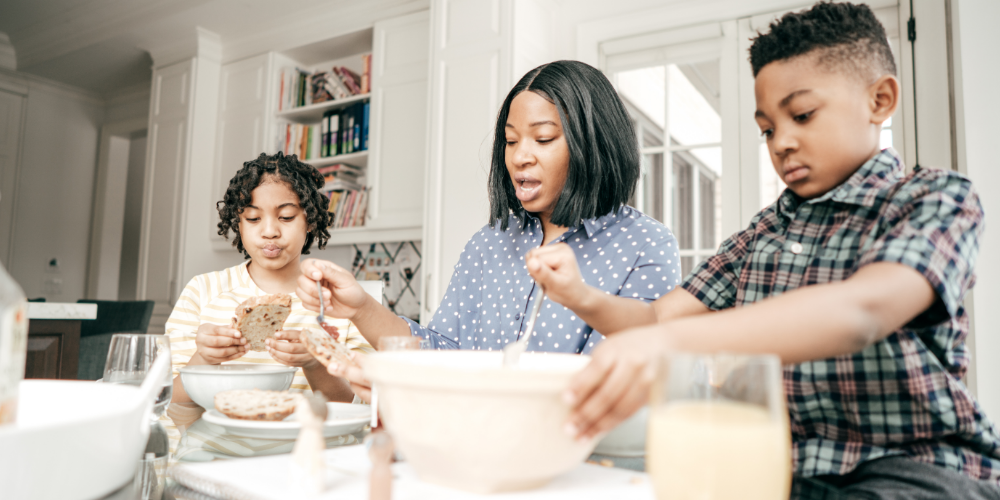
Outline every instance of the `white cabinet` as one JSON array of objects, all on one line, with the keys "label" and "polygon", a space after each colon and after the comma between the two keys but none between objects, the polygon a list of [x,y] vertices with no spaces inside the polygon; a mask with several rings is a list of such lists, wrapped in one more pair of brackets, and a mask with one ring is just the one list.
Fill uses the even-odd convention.
[{"label": "white cabinet", "polygon": [[[398,229],[419,229],[423,218],[427,133],[427,94],[429,37],[429,16],[426,11],[375,23],[373,45],[371,118],[370,133],[371,141],[368,166],[368,181],[372,189],[366,226],[373,230]],[[418,239],[417,233],[414,237],[400,239]]]}]

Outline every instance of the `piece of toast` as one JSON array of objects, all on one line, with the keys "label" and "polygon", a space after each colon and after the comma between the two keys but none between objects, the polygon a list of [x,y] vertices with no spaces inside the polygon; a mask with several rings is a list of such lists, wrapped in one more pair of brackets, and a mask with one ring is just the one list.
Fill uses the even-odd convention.
[{"label": "piece of toast", "polygon": [[280,421],[294,413],[299,395],[288,391],[265,391],[255,389],[251,390],[230,390],[217,393],[214,398],[215,409],[231,418],[246,420]]},{"label": "piece of toast", "polygon": [[301,340],[309,352],[325,366],[329,366],[330,362],[336,362],[346,366],[359,366],[350,358],[350,350],[345,344],[338,342],[335,338],[325,331],[309,328],[304,328],[300,336]]},{"label": "piece of toast", "polygon": [[284,323],[291,311],[291,298],[288,294],[279,293],[271,295],[252,297],[239,305],[236,309],[236,315],[233,319],[233,327],[241,332],[242,336],[247,339],[247,344],[250,350],[257,351],[266,351],[265,339],[273,338],[275,333],[283,328]]}]

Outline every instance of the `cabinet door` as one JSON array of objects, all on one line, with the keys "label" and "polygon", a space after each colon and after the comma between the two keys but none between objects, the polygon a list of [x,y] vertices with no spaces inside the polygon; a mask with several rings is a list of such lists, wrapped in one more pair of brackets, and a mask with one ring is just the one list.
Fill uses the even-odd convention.
[{"label": "cabinet door", "polygon": [[372,92],[369,135],[371,143],[368,170],[368,182],[372,189],[366,225],[372,228],[397,228],[420,227],[423,218],[427,128],[427,97],[429,30],[429,17],[427,11],[375,23],[374,30],[372,69]]},{"label": "cabinet door", "polygon": [[12,246],[13,217],[16,198],[19,167],[18,157],[20,150],[20,133],[24,119],[24,97],[16,94],[0,91],[0,261],[6,268],[10,269],[9,251]]},{"label": "cabinet door", "polygon": [[[268,133],[273,106],[271,106],[273,79],[268,77],[272,72],[272,52],[223,65],[221,69],[217,136],[218,146],[216,150],[215,170],[212,182],[214,200],[222,200],[231,178],[242,167],[244,162],[254,159],[263,152],[272,153],[272,144],[265,142],[273,140],[273,133]],[[231,244],[217,234],[216,224],[210,224],[209,230],[213,248],[232,251]],[[214,205],[205,207],[207,218],[218,221],[218,213]]]}]

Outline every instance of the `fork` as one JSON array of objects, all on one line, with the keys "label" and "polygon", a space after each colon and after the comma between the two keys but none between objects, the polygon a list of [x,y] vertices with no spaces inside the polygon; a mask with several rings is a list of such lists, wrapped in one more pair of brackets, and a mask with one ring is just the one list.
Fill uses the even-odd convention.
[{"label": "fork", "polygon": [[317,289],[319,296],[320,304],[320,308],[318,316],[316,318],[320,326],[322,327],[325,321],[324,318],[325,309],[325,305],[322,293],[323,289],[320,281],[317,281]]},{"label": "fork", "polygon": [[503,348],[503,365],[507,367],[517,366],[520,355],[526,350],[530,338],[533,332],[534,326],[542,304],[546,296],[543,291],[534,306],[524,335],[514,343],[508,345]]}]

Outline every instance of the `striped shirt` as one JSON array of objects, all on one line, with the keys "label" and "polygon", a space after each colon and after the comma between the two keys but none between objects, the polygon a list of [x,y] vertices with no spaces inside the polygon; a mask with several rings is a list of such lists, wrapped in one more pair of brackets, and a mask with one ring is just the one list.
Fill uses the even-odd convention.
[{"label": "striped shirt", "polygon": [[970,321],[962,305],[965,294],[972,288],[983,213],[971,181],[954,172],[924,168],[907,175],[896,153],[888,148],[869,160],[841,185],[814,199],[805,200],[786,189],[777,201],[751,219],[749,227],[723,242],[718,253],[697,267],[681,286],[713,310],[744,306],[806,286],[846,280],[868,263],[891,262],[908,266],[923,275],[937,294],[934,305],[892,334],[856,353],[785,366],[784,383],[792,433],[794,467],[801,476],[845,475],[865,461],[898,454],[995,483],[1000,482],[1000,435],[961,379],[968,368],[969,354],[965,343]]},{"label": "striped shirt", "polygon": [[[199,326],[205,323],[230,326],[236,307],[249,298],[268,294],[254,283],[247,269],[248,261],[241,264],[221,271],[211,272],[197,276],[188,283],[178,300],[166,324],[166,333],[170,339],[174,377],[178,374],[178,369],[187,365],[196,350],[195,339]],[[315,313],[304,308],[300,299],[294,294],[290,294],[292,301],[292,310],[284,325],[284,330],[298,330],[304,328],[320,329]],[[372,352],[372,348],[350,321],[326,317],[326,323],[340,329],[340,341],[346,343],[351,349]],[[267,364],[280,364],[266,352],[248,351],[245,356],[222,364],[262,363]],[[301,391],[309,390],[309,385],[300,367],[293,378],[292,390]]]}]

